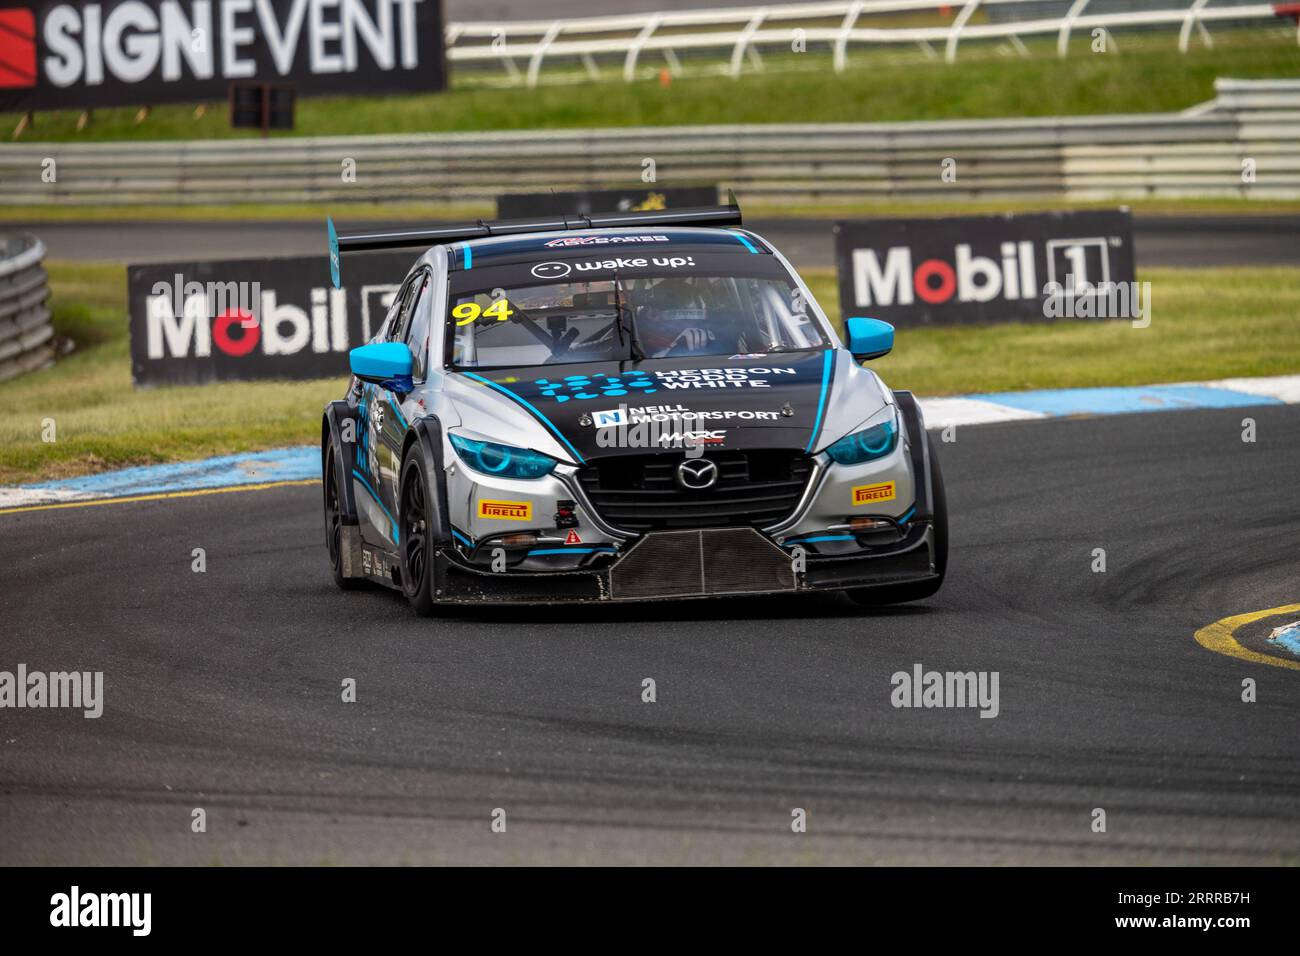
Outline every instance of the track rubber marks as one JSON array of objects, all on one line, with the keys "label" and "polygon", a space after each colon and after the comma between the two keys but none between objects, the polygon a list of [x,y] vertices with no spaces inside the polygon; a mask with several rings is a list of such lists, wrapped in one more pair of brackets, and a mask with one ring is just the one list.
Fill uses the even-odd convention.
[{"label": "track rubber marks", "polygon": [[1225,618],[1198,630],[1195,634],[1196,642],[1209,650],[1253,663],[1261,663],[1300,671],[1300,661],[1258,652],[1242,646],[1235,638],[1235,633],[1244,626],[1258,620],[1273,616],[1288,615],[1300,613],[1300,604],[1293,604],[1237,615]]}]

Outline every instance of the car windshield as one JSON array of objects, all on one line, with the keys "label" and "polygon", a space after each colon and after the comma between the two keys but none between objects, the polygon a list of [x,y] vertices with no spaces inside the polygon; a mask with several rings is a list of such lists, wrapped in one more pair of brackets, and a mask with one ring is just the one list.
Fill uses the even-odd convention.
[{"label": "car windshield", "polygon": [[[528,284],[458,289],[475,274],[459,273],[449,295],[448,324],[453,333],[452,366],[459,368],[534,366],[631,359],[768,353],[816,348],[826,344],[806,296],[781,265],[765,255],[764,262],[745,265],[758,275],[658,273],[642,268],[600,277],[574,277],[566,263],[542,263],[524,272]],[[537,274],[548,275],[548,268],[564,275],[555,281],[538,280]]]}]

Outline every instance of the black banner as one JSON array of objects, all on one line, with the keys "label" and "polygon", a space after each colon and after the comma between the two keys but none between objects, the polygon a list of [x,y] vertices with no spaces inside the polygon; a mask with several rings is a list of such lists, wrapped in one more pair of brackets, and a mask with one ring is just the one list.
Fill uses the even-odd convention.
[{"label": "black banner", "polygon": [[[275,867],[39,868],[0,870],[1,912],[10,945],[49,948],[193,944],[246,947],[250,938],[301,948],[381,945],[427,927],[430,899],[453,911],[464,926],[489,925],[500,917],[501,898],[509,898],[513,918],[493,935],[507,944],[532,942],[565,898],[580,897],[592,912],[583,922],[588,936],[604,938],[650,918],[666,933],[699,933],[701,926],[717,926],[718,940],[772,941],[773,922],[741,920],[721,927],[712,888],[721,874],[708,869],[648,867],[617,874],[607,868],[502,871],[462,864],[453,871],[389,867]],[[724,877],[764,912],[779,910],[793,895],[815,889],[833,921],[861,909],[864,894],[881,922],[935,949],[1008,949],[1059,938],[1066,932],[1073,942],[1143,945],[1154,939],[1180,947],[1199,939],[1218,951],[1283,946],[1291,927],[1294,871],[1288,868],[1058,867],[948,868],[933,866],[797,871],[776,866],[729,870]],[[798,919],[775,922],[792,945],[807,937],[806,927]],[[674,891],[681,899],[670,908],[656,907],[652,897]],[[942,902],[943,919],[936,919],[936,899]]]},{"label": "black banner", "polygon": [[347,351],[367,342],[382,323],[392,297],[419,255],[413,251],[350,255],[343,269],[343,288],[332,288],[327,256],[137,265],[128,268],[132,372],[137,385],[172,384],[258,379],[300,379],[348,374]]},{"label": "black banner", "polygon": [[497,197],[497,217],[505,219],[526,218],[579,214],[686,208],[717,205],[718,199],[716,186],[702,186],[658,188],[651,186],[642,188],[549,193],[504,194]]},{"label": "black banner", "polygon": [[1070,318],[1124,318],[1139,320],[1147,304],[1135,285],[1131,213],[1115,210],[970,217],[886,219],[836,223],[834,227],[842,316],[871,316],[904,327],[961,323]]},{"label": "black banner", "polygon": [[131,105],[225,99],[233,82],[290,84],[302,95],[432,91],[446,88],[442,0],[100,0],[83,3],[30,0],[0,0],[0,110],[26,110]]}]

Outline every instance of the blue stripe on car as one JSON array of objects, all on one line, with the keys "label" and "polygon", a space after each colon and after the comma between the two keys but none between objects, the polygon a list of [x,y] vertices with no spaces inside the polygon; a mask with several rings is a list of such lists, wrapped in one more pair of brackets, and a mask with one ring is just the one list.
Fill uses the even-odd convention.
[{"label": "blue stripe on car", "polygon": [[731,233],[753,254],[758,254],[759,250],[751,243],[747,237],[742,234],[737,232]]},{"label": "blue stripe on car", "polygon": [[400,533],[397,525],[391,515],[385,507],[378,495],[363,475],[354,468],[352,473],[361,483],[388,519],[392,528],[392,533],[394,544],[400,543]]},{"label": "blue stripe on car", "polygon": [[821,388],[818,403],[816,417],[809,443],[805,452],[811,454],[818,438],[823,417],[831,374],[834,349],[827,349],[824,354],[824,361]]},{"label": "blue stripe on car", "polygon": [[585,460],[558,428],[547,417],[528,401],[504,386],[471,372],[461,372],[466,376],[489,386],[504,394],[515,401],[530,412],[556,436],[573,455],[578,464],[584,464]]}]

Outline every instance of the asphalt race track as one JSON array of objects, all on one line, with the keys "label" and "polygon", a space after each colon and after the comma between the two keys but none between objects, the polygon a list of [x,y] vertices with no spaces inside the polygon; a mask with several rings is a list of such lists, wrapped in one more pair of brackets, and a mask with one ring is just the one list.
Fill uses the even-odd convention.
[{"label": "asphalt race track", "polygon": [[[1219,655],[1195,643],[1194,631],[1228,615],[1298,602],[1300,406],[1277,406],[964,427],[941,450],[948,484],[954,546],[946,588],[925,605],[863,611],[839,596],[458,613],[437,622],[416,618],[395,592],[339,593],[329,579],[318,488],[309,486],[0,515],[3,668],[104,670],[105,712],[97,721],[68,710],[5,710],[0,718],[0,856],[7,864],[460,862],[1299,863],[1300,850],[1300,672]],[[912,668],[998,671],[1001,713],[983,720],[974,709],[894,709],[891,675]],[[791,808],[807,810],[808,833],[791,833]],[[1241,442],[1242,417],[1257,420],[1258,442]],[[1258,703],[1241,702],[1243,677],[1257,681]],[[207,833],[190,832],[194,807],[207,811]],[[641,702],[644,677],[657,681],[657,703]],[[341,702],[343,679],[356,679],[357,703]],[[195,547],[206,549],[206,574],[190,570]],[[1107,811],[1107,832],[1092,832],[1093,808]],[[506,833],[491,832],[493,809],[506,810]],[[1090,570],[1097,547],[1107,550],[1107,571]]]},{"label": "asphalt race track", "polygon": [[[52,259],[140,263],[190,259],[248,258],[257,256],[321,254],[324,260],[325,234],[323,222],[172,222],[69,222],[17,223],[0,227],[0,232],[31,232],[43,240]],[[1134,216],[1135,252],[1139,266],[1300,266],[1300,216],[1289,215],[1181,217],[1165,216]],[[798,268],[834,267],[834,246],[830,219],[756,219],[746,224],[775,243]],[[369,229],[391,223],[348,220],[345,206],[334,217],[348,229]],[[412,228],[408,221],[399,228]]]}]

